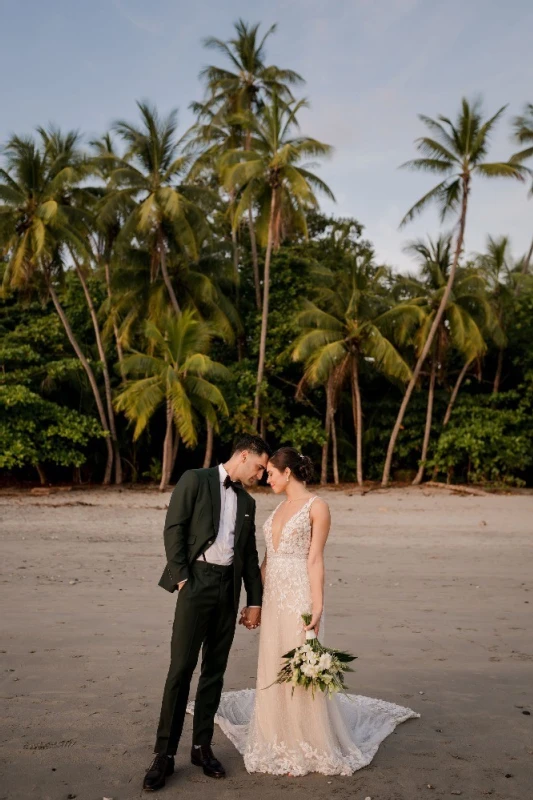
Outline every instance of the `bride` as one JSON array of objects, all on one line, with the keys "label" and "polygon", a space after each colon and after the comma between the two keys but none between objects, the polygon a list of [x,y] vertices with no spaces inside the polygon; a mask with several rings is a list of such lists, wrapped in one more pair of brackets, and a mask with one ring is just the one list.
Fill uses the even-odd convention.
[{"label": "bride", "polygon": [[[282,447],[270,458],[267,469],[268,482],[274,493],[286,496],[266,521],[264,528],[266,551],[261,570],[264,587],[256,689],[223,692],[215,720],[243,756],[247,771],[284,775],[301,776],[313,771],[327,775],[349,775],[370,763],[381,742],[399,723],[419,715],[410,709],[387,702],[358,695],[336,695],[330,699],[320,693],[312,694],[297,686],[293,695],[289,684],[272,684],[281,666],[282,655],[305,641],[306,631],[312,629],[318,635],[323,618],[324,600],[324,549],[330,529],[330,512],[326,501],[307,491],[306,484],[311,478],[313,470],[311,460],[291,447]],[[313,614],[310,625],[305,627],[301,616],[304,612]],[[240,620],[246,625],[246,616]]]}]

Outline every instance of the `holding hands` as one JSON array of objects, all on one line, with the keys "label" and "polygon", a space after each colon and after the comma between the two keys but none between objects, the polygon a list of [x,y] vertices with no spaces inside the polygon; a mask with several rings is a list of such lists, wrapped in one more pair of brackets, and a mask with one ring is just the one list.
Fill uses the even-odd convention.
[{"label": "holding hands", "polygon": [[260,626],[261,620],[261,607],[244,607],[241,611],[241,615],[238,623],[243,625],[249,630],[255,629]]}]

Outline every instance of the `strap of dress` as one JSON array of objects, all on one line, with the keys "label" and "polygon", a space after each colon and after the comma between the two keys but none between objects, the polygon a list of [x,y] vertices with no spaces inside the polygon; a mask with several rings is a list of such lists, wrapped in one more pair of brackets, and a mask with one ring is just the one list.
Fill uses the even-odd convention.
[{"label": "strap of dress", "polygon": [[[314,496],[310,498],[307,502],[308,509],[310,509],[313,502],[317,499],[318,495],[314,495]],[[311,537],[312,535],[312,524],[311,526]],[[309,518],[309,520],[311,524],[311,520]]]},{"label": "strap of dress", "polygon": [[281,501],[273,510],[265,522],[265,526],[268,522],[271,525],[274,517],[276,513],[283,503],[285,501]]}]

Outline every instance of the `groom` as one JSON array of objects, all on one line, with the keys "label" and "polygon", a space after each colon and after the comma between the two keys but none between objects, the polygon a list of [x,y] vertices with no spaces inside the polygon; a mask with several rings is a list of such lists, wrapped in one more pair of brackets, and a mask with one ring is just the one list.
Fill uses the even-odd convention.
[{"label": "groom", "polygon": [[214,756],[211,747],[215,715],[219,704],[227,662],[234,635],[242,580],[248,600],[240,621],[248,628],[256,628],[260,623],[262,595],[262,584],[255,537],[255,502],[242,486],[251,487],[260,480],[267,466],[270,448],[258,435],[243,435],[237,441],[229,461],[215,468],[189,470],[181,477],[172,494],[166,517],[164,539],[167,563],[158,585],[170,592],[178,591],[171,643],[171,661],[164,689],[161,712],[154,751],[156,755],[144,778],[143,790],[156,791],[165,785],[166,777],[174,772],[174,758],[182,731],[192,675],[202,648],[202,664],[194,708],[192,763],[203,768],[205,775],[216,778],[225,777],[224,768]]}]

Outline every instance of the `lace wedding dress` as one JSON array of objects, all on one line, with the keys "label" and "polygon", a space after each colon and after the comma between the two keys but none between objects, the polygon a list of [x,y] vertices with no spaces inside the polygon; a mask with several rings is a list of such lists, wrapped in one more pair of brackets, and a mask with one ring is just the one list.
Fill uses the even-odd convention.
[{"label": "lace wedding dress", "polygon": [[[266,521],[264,529],[267,551],[267,559],[258,657],[257,689],[223,692],[215,721],[243,756],[247,771],[278,775],[289,774],[301,776],[311,772],[348,775],[369,764],[381,743],[399,723],[420,715],[410,709],[380,700],[358,695],[336,695],[330,699],[318,692],[313,699],[310,692],[296,688],[291,698],[291,685],[272,685],[280,668],[282,655],[305,641],[305,633],[301,613],[311,612],[311,597],[307,566],[311,537],[310,506],[316,498],[312,497],[285,525],[281,533],[278,548],[274,549],[272,534],[272,521],[277,508]],[[192,702],[187,709],[193,711]]]}]

